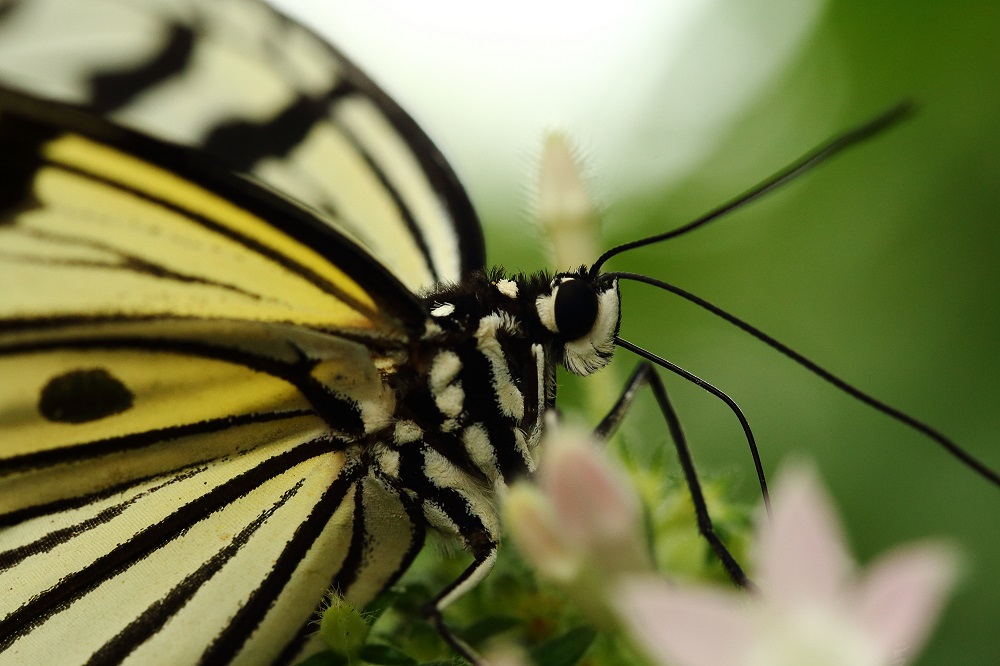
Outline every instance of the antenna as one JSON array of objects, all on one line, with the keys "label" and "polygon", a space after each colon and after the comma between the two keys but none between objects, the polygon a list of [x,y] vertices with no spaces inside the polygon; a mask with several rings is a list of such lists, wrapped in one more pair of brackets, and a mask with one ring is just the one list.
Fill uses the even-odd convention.
[{"label": "antenna", "polygon": [[819,146],[757,185],[689,223],[670,231],[630,242],[611,248],[598,258],[589,271],[592,279],[596,278],[602,266],[613,257],[624,252],[674,238],[699,228],[734,211],[779,188],[832,158],[849,147],[856,145],[885,131],[914,113],[915,104],[905,101],[863,124],[839,135],[826,143]]}]

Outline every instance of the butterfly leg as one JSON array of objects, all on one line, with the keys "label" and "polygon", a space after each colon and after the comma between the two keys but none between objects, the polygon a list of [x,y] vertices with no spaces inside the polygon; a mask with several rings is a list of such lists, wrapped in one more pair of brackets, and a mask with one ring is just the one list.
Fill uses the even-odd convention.
[{"label": "butterfly leg", "polygon": [[486,665],[484,661],[469,645],[450,630],[444,621],[443,610],[476,586],[488,575],[493,568],[497,558],[498,543],[489,540],[474,550],[474,560],[455,581],[442,590],[428,606],[425,611],[430,621],[446,643],[459,654],[471,663],[478,666]]},{"label": "butterfly leg", "polygon": [[687,441],[661,378],[650,363],[641,363],[630,377],[621,395],[609,412],[595,429],[595,434],[605,440],[618,428],[640,388],[648,385],[652,390],[669,429],[693,501],[699,532],[711,547],[736,585],[746,588],[754,586],[715,531],[704,497]]}]

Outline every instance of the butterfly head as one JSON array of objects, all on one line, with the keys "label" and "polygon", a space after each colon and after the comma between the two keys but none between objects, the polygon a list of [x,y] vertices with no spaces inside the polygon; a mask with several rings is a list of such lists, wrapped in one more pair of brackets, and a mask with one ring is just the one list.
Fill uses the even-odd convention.
[{"label": "butterfly head", "polygon": [[606,366],[612,357],[620,324],[620,296],[616,280],[590,275],[586,269],[556,274],[547,289],[535,299],[535,308],[542,325],[554,336],[562,352],[561,357],[563,365],[574,374],[588,375]]}]

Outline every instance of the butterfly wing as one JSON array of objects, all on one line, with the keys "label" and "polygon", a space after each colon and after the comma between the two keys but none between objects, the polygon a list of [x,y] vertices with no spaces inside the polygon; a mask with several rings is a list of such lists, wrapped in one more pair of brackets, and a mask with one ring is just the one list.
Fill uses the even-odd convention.
[{"label": "butterfly wing", "polygon": [[[161,664],[284,663],[309,650],[310,625],[331,583],[355,601],[368,599],[410,561],[421,540],[402,502],[304,428],[292,436],[288,422],[270,431],[275,440],[245,452],[118,487],[54,513],[44,513],[5,532],[0,574],[4,587],[0,663],[112,663]],[[264,435],[254,426],[251,438]]]},{"label": "butterfly wing", "polygon": [[[0,663],[82,662],[203,663],[287,661],[309,650],[307,623],[331,585],[362,605],[404,571],[423,541],[416,509],[370,474],[353,441],[385,419],[388,401],[372,356],[397,357],[423,320],[411,292],[482,266],[482,238],[469,202],[441,156],[410,118],[345,59],[302,28],[252,0],[129,3],[35,0],[5,3],[0,10],[0,78],[32,95],[2,92],[0,183],[0,490],[0,583],[9,591],[0,603]],[[194,153],[113,127],[100,116],[199,151]],[[42,97],[72,102],[89,113],[38,100]],[[261,183],[295,196],[298,204],[268,191]],[[234,177],[229,171],[250,172],[259,182]]]},{"label": "butterfly wing", "polygon": [[423,313],[413,295],[370,255],[296,203],[210,163],[192,151],[118,128],[87,112],[0,90],[0,375],[0,560],[0,663],[113,663],[126,658],[137,663],[266,663],[290,659],[307,647],[308,623],[331,585],[363,605],[401,574],[423,541],[413,507],[370,475],[356,442],[387,418],[391,404],[372,356],[398,354],[422,324]]},{"label": "butterfly wing", "polygon": [[80,3],[75,0],[26,0],[8,3],[0,17],[0,78],[38,94],[82,105],[149,134],[201,149],[236,171],[244,171],[318,211],[323,219],[368,251],[415,293],[443,280],[455,281],[484,264],[483,238],[472,206],[446,161],[414,121],[341,54],[312,33],[256,0],[218,0],[210,3],[187,0],[152,0],[140,3],[110,0]]}]

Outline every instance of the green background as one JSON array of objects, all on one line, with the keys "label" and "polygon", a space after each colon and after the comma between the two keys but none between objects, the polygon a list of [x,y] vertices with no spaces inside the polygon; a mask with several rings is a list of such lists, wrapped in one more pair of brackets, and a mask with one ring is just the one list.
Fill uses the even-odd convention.
[{"label": "green background", "polygon": [[[626,201],[610,202],[604,244],[615,244],[677,226],[752,185],[840,129],[846,129],[907,97],[920,104],[917,117],[813,172],[777,194],[687,237],[620,257],[610,267],[644,273],[678,284],[746,319],[865,390],[939,428],[995,469],[1000,469],[997,398],[1000,393],[1000,320],[997,316],[1000,252],[1000,86],[1000,5],[990,2],[832,2],[803,53],[727,134],[707,162],[682,183]],[[896,544],[930,536],[948,538],[964,555],[961,581],[920,664],[1000,664],[1000,493],[921,436],[863,406],[728,325],[675,298],[639,285],[624,287],[623,335],[717,384],[738,401],[753,424],[770,476],[791,455],[814,460],[841,510],[852,547],[863,563]],[[733,478],[742,497],[753,498],[752,469],[736,422],[722,405],[697,389],[672,378],[668,381],[701,467],[707,475]],[[525,270],[547,265],[535,234],[513,231],[524,223],[523,201],[512,200],[509,209],[484,210],[490,261]],[[630,442],[666,446],[666,430],[648,400],[632,419]],[[623,375],[636,361],[620,351],[615,364]]]}]

